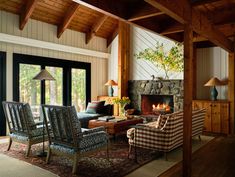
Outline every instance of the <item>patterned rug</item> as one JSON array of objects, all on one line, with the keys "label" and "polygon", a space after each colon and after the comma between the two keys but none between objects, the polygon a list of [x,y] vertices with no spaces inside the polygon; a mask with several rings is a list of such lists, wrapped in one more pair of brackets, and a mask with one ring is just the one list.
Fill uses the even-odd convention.
[{"label": "patterned rug", "polygon": [[93,153],[83,157],[79,160],[78,167],[78,175],[71,175],[72,167],[72,161],[68,159],[61,156],[52,156],[50,164],[45,164],[45,157],[38,157],[36,154],[42,150],[42,144],[34,145],[32,147],[32,152],[28,158],[25,158],[24,153],[25,155],[26,145],[21,144],[13,142],[12,146],[10,151],[6,151],[8,143],[0,144],[0,152],[9,156],[22,160],[50,171],[62,177],[116,177],[122,177],[136,169],[152,160],[157,158],[162,155],[162,153],[141,149],[137,149],[138,164],[134,159],[133,153],[128,160],[128,146],[127,139],[121,136],[117,136],[116,140],[111,140],[110,144],[109,157],[109,162],[106,158],[106,150],[97,151]]}]

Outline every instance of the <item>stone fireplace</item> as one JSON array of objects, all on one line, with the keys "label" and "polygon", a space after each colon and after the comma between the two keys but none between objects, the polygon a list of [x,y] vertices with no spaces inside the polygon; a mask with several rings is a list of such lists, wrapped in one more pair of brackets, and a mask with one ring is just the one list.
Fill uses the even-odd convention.
[{"label": "stone fireplace", "polygon": [[141,98],[141,113],[145,115],[153,114],[157,112],[161,112],[170,113],[174,112],[174,108],[173,95],[143,95],[142,93]]},{"label": "stone fireplace", "polygon": [[[152,101],[158,99],[156,95],[160,95],[173,98],[172,99],[171,108],[172,112],[175,112],[183,109],[183,80],[131,80],[128,82],[129,98],[131,99],[131,103],[133,107],[142,113],[142,104],[141,102],[143,95],[148,95],[149,98],[151,103],[151,97],[153,97]],[[147,106],[147,110],[143,110],[144,112],[149,111],[151,111],[152,107],[151,106]]]}]

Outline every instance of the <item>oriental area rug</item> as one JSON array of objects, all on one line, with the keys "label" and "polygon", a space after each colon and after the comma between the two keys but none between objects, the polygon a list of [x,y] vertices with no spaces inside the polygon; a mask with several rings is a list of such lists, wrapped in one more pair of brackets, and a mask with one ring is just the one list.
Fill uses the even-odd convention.
[{"label": "oriental area rug", "polygon": [[[138,162],[134,161],[134,157],[133,152],[129,159],[128,156],[128,143],[126,138],[121,136],[117,136],[116,140],[111,140],[110,144],[109,153],[109,160],[107,160],[106,155],[106,150],[102,150],[91,153],[88,155],[85,154],[79,161],[78,166],[78,175],[72,175],[72,160],[70,160],[61,156],[57,156],[53,155],[51,158],[50,164],[46,164],[45,157],[38,157],[37,154],[38,152],[42,151],[42,144],[34,145],[31,147],[32,151],[27,159],[24,155],[25,155],[26,145],[14,142],[11,147],[10,151],[6,151],[8,143],[0,144],[0,152],[8,156],[21,160],[25,161],[29,163],[50,171],[62,177],[122,177],[145,164],[153,160],[158,158],[164,154],[159,152],[146,150],[142,149],[137,149]],[[46,147],[47,150],[47,144]]]}]

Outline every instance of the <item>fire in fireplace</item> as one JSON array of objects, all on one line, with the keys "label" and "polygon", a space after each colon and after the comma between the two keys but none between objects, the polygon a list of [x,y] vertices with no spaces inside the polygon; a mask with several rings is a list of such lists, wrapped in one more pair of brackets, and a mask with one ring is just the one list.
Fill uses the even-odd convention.
[{"label": "fire in fireplace", "polygon": [[166,113],[170,113],[174,112],[174,108],[173,95],[141,95],[141,110],[142,114],[146,115],[153,114]]}]

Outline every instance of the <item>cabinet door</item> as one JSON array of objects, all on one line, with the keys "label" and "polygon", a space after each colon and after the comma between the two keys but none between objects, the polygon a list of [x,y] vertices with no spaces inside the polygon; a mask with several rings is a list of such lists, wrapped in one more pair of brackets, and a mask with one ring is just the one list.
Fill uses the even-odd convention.
[{"label": "cabinet door", "polygon": [[212,125],[211,118],[212,120],[211,112],[212,104],[209,102],[204,102],[202,103],[203,107],[201,107],[206,109],[206,113],[204,123],[204,131],[212,131]]},{"label": "cabinet door", "polygon": [[229,103],[221,103],[220,107],[220,111],[221,125],[221,133],[229,134]]},{"label": "cabinet door", "polygon": [[212,103],[211,106],[211,118],[212,128],[212,132],[219,133],[221,132],[221,126],[220,111],[220,103]]}]

